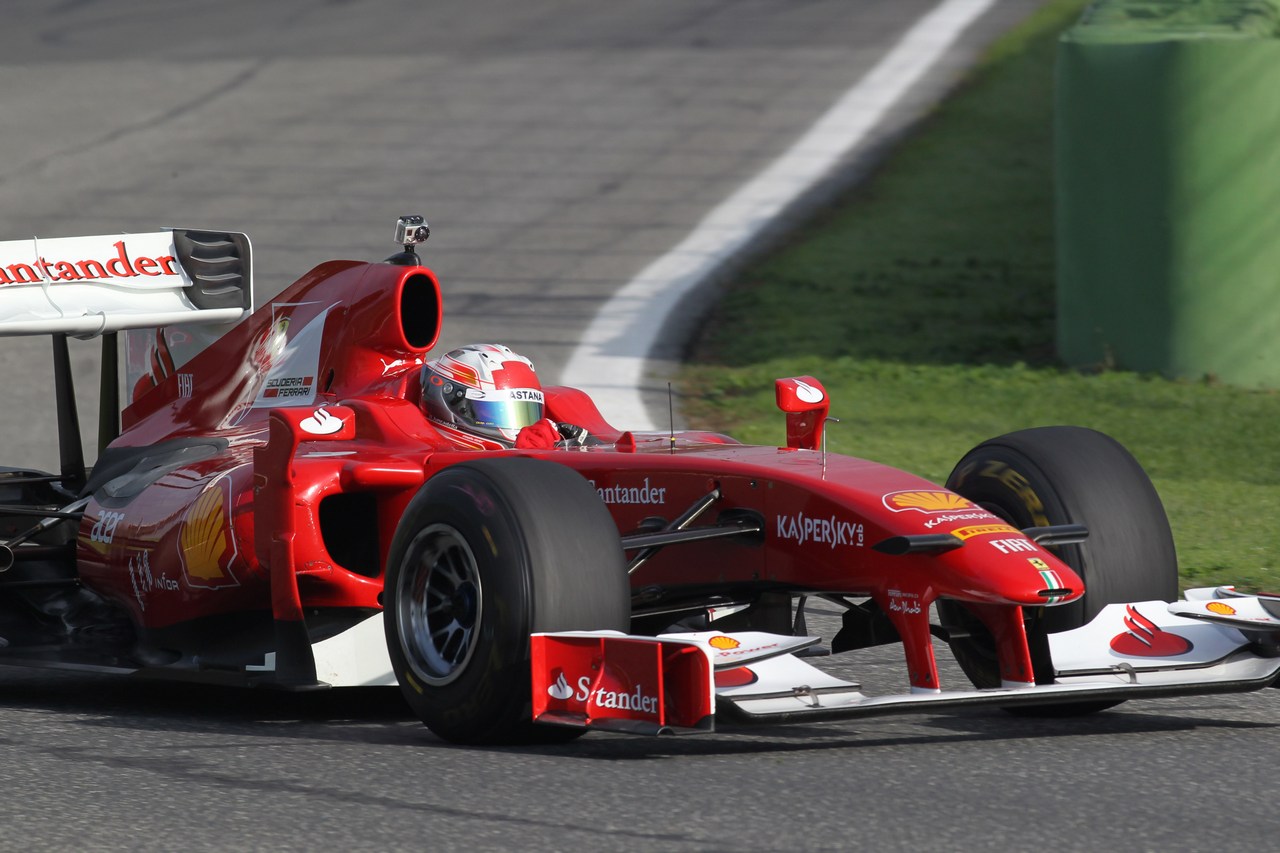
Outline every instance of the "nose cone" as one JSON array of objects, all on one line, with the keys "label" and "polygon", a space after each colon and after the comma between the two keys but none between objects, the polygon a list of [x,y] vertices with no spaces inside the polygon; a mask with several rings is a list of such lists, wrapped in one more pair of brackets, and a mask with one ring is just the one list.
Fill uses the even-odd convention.
[{"label": "nose cone", "polygon": [[957,598],[992,603],[1016,604],[1023,606],[1052,606],[1068,603],[1081,597],[1085,591],[1082,578],[1061,560],[1020,533],[1013,532],[970,541],[941,557],[956,588],[951,593]]},{"label": "nose cone", "polygon": [[[884,511],[874,517],[891,535],[872,546],[878,552],[899,555],[909,573],[919,572],[921,581],[940,596],[981,603],[1039,607],[1065,604],[1080,598],[1085,592],[1082,578],[1054,554],[1002,518],[956,493],[937,488],[889,491],[878,500]],[[891,587],[905,585],[902,569],[889,571]]]},{"label": "nose cone", "polygon": [[1043,599],[1043,605],[1050,606],[1069,602],[1080,598],[1084,593],[1083,581],[1076,573],[1059,561],[1055,561],[1065,571],[1059,571],[1040,558],[1029,558],[1028,562],[1041,578],[1044,584],[1043,588],[1037,591],[1036,595]]}]

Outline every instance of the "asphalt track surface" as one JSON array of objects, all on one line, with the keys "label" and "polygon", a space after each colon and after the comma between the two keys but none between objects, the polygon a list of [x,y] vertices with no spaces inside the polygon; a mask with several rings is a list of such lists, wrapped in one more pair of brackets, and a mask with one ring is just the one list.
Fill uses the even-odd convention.
[{"label": "asphalt track surface", "polygon": [[[613,290],[681,239],[702,215],[784,149],[933,4],[911,0],[804,2],[466,2],[44,2],[7,0],[0,57],[0,239],[145,230],[171,224],[244,230],[254,238],[260,303],[319,261],[337,257],[378,258],[390,253],[394,216],[421,211],[436,231],[424,255],[445,281],[447,345],[475,339],[501,339],[534,356],[545,376],[556,376],[582,330]],[[1073,720],[1026,720],[988,710],[651,740],[598,734],[551,749],[462,749],[443,744],[419,725],[390,690],[293,696],[10,670],[0,673],[0,849],[545,850],[1270,850],[1277,830],[1273,769],[1280,764],[1276,693],[1154,701]],[[47,342],[32,339],[0,345],[5,394],[0,424],[12,460],[51,468]],[[1006,0],[980,19],[845,166],[844,181],[949,84],[978,48],[1035,4]],[[877,650],[832,665],[876,691],[901,689],[896,650]],[[96,375],[93,348],[78,347],[84,386]]]}]

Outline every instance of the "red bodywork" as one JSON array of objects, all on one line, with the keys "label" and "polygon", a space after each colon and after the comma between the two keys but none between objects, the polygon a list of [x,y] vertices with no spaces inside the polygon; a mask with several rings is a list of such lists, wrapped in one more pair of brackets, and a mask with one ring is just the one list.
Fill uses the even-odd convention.
[{"label": "red bodywork", "polygon": [[[779,405],[786,412],[788,447],[745,446],[710,433],[634,434],[611,427],[585,394],[571,388],[547,387],[547,416],[583,426],[601,443],[579,450],[473,450],[436,430],[417,406],[419,369],[438,336],[442,311],[438,282],[427,268],[341,261],[319,266],[210,347],[136,399],[123,413],[123,432],[104,457],[143,447],[178,448],[172,461],[137,482],[110,485],[124,495],[117,506],[100,488],[87,507],[77,550],[82,583],[128,611],[144,634],[238,613],[268,613],[277,622],[298,622],[311,610],[326,608],[380,609],[385,562],[393,533],[405,507],[429,476],[479,453],[536,456],[574,468],[593,483],[623,535],[673,519],[717,488],[712,514],[749,513],[763,525],[760,535],[679,544],[659,550],[631,576],[638,604],[650,588],[691,600],[720,591],[785,590],[871,596],[890,618],[904,642],[913,689],[939,689],[928,625],[930,604],[941,596],[968,602],[996,636],[1006,682],[1034,683],[1020,609],[1075,600],[1084,584],[1070,568],[994,515],[922,478],[862,459],[825,454],[820,446],[827,401],[819,383],[809,377],[779,382]],[[898,537],[951,534],[964,546],[885,553],[872,547]]]}]

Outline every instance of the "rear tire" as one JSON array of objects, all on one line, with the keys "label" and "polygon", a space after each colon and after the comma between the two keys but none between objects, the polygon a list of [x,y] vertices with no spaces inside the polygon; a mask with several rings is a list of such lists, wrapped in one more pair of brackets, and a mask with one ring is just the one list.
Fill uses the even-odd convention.
[{"label": "rear tire", "polygon": [[585,479],[572,470],[545,460],[499,458],[454,465],[431,477],[405,510],[391,545],[385,588],[385,624],[390,658],[405,697],[423,722],[440,737],[458,743],[524,743],[568,740],[582,731],[532,724],[529,634],[544,631],[628,629],[630,613],[629,587],[619,538],[609,513]]},{"label": "rear tire", "polygon": [[[1083,598],[1069,604],[1028,611],[1028,634],[1037,684],[1054,681],[1046,635],[1082,626],[1108,604],[1157,599],[1173,601],[1178,593],[1177,562],[1173,539],[1162,503],[1145,472],[1122,445],[1102,433],[1080,427],[1060,426],[1023,430],[988,440],[965,455],[948,478],[947,487],[1020,528],[1074,523],[1086,525],[1090,537],[1083,543],[1055,548],[1055,554],[1083,578],[1086,591]],[[962,628],[972,635],[949,643],[959,665],[979,689],[1001,685],[993,641],[983,625],[960,603],[945,600],[937,603],[944,625]],[[1118,703],[1080,703],[1022,710],[1022,714],[1063,715],[1090,713]]]}]

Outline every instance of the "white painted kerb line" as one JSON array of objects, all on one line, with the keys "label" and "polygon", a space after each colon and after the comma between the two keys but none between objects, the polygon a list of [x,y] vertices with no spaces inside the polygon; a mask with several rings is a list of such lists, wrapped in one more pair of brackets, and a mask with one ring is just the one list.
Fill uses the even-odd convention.
[{"label": "white painted kerb line", "polygon": [[968,26],[995,4],[996,0],[946,0],[916,22],[870,72],[842,96],[792,147],[711,211],[682,242],[647,266],[601,308],[563,370],[561,382],[585,390],[596,402],[607,420],[622,429],[655,429],[642,401],[640,391],[645,363],[678,301],[756,236],[791,202],[815,185],[878,124],[888,110],[943,56]]}]

